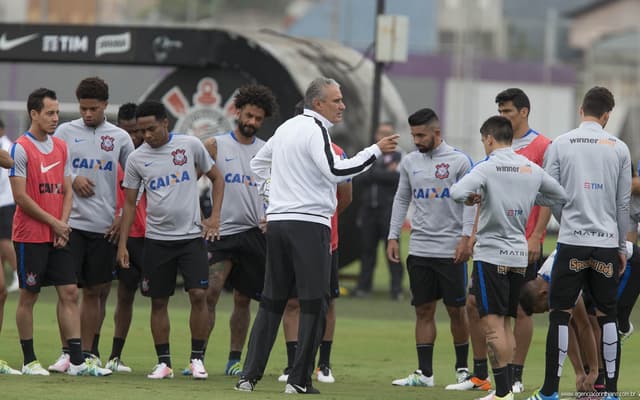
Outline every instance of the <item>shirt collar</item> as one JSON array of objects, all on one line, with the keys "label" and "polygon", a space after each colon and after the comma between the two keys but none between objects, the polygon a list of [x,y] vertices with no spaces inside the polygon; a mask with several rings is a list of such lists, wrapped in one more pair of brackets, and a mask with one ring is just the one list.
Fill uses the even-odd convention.
[{"label": "shirt collar", "polygon": [[311,116],[321,121],[324,127],[327,129],[331,128],[334,124],[320,114],[310,109],[305,108],[303,112],[304,115]]},{"label": "shirt collar", "polygon": [[580,123],[579,127],[581,128],[585,128],[594,129],[602,131],[603,129],[602,124],[601,126],[598,122],[592,121],[584,121]]}]

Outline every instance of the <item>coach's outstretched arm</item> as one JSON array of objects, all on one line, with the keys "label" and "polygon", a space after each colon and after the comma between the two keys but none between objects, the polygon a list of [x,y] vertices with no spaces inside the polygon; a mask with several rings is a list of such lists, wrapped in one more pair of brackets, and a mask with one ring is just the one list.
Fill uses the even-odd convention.
[{"label": "coach's outstretched arm", "polygon": [[372,165],[376,158],[381,156],[384,153],[395,151],[399,135],[397,134],[386,137],[382,139],[374,145],[365,148],[351,158],[341,159],[335,155],[331,149],[331,144],[329,136],[324,127],[318,127],[322,131],[311,136],[309,143],[309,153],[312,157],[315,164],[325,177],[336,184],[342,182],[346,179],[356,176],[365,171]]}]

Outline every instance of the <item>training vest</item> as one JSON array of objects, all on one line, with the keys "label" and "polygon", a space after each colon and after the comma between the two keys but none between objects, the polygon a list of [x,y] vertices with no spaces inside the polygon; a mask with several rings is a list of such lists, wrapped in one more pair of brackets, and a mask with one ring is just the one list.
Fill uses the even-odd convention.
[{"label": "training vest", "polygon": [[[27,156],[26,194],[32,199],[46,212],[58,219],[62,216],[64,193],[64,172],[67,159],[67,148],[65,143],[60,139],[53,137],[53,150],[48,154],[41,153],[36,146],[26,135],[31,135],[27,133],[19,138],[16,142],[22,146]],[[27,215],[18,204],[14,216],[12,238],[14,242],[37,243],[52,243],[54,235],[50,226]]]}]

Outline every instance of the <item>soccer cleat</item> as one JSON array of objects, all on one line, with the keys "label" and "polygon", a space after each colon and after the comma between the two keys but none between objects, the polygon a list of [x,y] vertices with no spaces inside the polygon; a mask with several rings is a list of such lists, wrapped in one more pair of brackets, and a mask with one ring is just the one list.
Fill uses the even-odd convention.
[{"label": "soccer cleat", "polygon": [[128,366],[127,366],[121,361],[119,357],[114,357],[108,361],[105,367],[105,368],[110,370],[113,372],[122,372],[131,373],[132,369]]},{"label": "soccer cleat", "polygon": [[288,377],[290,372],[290,367],[286,367],[283,372],[284,373],[280,375],[278,379],[279,382],[283,382],[284,383],[288,381]]},{"label": "soccer cleat", "polygon": [[418,369],[413,373],[408,376],[409,377],[399,379],[392,381],[392,385],[399,386],[419,386],[434,387],[434,379],[433,375],[429,377],[424,376],[421,370]]},{"label": "soccer cleat", "polygon": [[254,391],[256,381],[251,379],[241,377],[234,387],[235,390],[240,391],[246,392],[250,392]]},{"label": "soccer cleat", "polygon": [[19,290],[19,280],[16,272],[13,273],[13,278],[12,282],[6,289],[8,293],[14,292]]},{"label": "soccer cleat", "polygon": [[320,391],[314,387],[310,385],[308,386],[303,386],[305,387],[295,384],[286,384],[284,393],[287,394],[320,394]]},{"label": "soccer cleat", "polygon": [[330,367],[326,365],[319,365],[316,371],[317,373],[317,378],[318,382],[327,383],[334,383],[335,379],[333,375],[332,376],[332,371]]},{"label": "soccer cleat", "polygon": [[194,380],[195,379],[206,379],[208,378],[208,374],[203,364],[203,363],[202,359],[192,359],[190,363],[191,374]]},{"label": "soccer cleat", "polygon": [[21,371],[23,375],[31,375],[48,376],[51,374],[46,370],[45,370],[37,360],[35,360],[25,365],[24,364]]},{"label": "soccer cleat", "polygon": [[21,375],[21,372],[10,367],[6,361],[2,360],[0,360],[0,375]]},{"label": "soccer cleat", "polygon": [[155,364],[154,368],[151,373],[146,376],[150,379],[170,379],[174,377],[174,374],[171,368],[170,368],[164,363],[160,363],[156,365]]},{"label": "soccer cleat", "polygon": [[89,354],[85,359],[86,362],[90,362],[98,366],[98,367],[102,367],[102,363],[100,359],[100,358],[93,354]]},{"label": "soccer cleat", "polygon": [[472,376],[469,372],[468,368],[458,368],[456,371],[456,380],[457,384],[459,384],[467,380]]},{"label": "soccer cleat", "polygon": [[109,369],[103,368],[97,365],[97,364],[92,358],[87,358],[82,364],[78,365],[70,364],[66,374],[73,376],[94,376],[98,377],[111,375],[112,371]]},{"label": "soccer cleat", "polygon": [[512,386],[512,391],[514,394],[517,393],[523,393],[524,391],[524,386],[522,382],[523,381],[515,381]]},{"label": "soccer cleat", "polygon": [[634,327],[632,323],[630,321],[629,323],[629,330],[626,332],[619,331],[620,343],[622,345],[626,342],[633,333],[634,331]]},{"label": "soccer cleat", "polygon": [[70,355],[66,353],[62,353],[55,362],[55,363],[51,365],[48,367],[48,371],[53,372],[61,373],[65,373],[68,369],[70,365]]},{"label": "soccer cleat", "polygon": [[476,399],[479,400],[514,400],[514,396],[512,392],[507,393],[506,395],[501,397],[496,395],[494,391],[490,391],[488,395],[484,397]]},{"label": "soccer cleat", "polygon": [[475,376],[471,375],[468,379],[460,383],[447,385],[444,390],[458,390],[462,391],[471,390],[482,390],[487,391],[491,390],[491,383],[489,378],[485,379],[481,379]]},{"label": "soccer cleat", "polygon": [[555,392],[552,394],[548,396],[543,395],[540,391],[540,389],[537,389],[531,396],[526,399],[529,400],[559,400],[559,398],[557,392]]},{"label": "soccer cleat", "polygon": [[242,366],[239,359],[232,359],[230,361],[229,359],[225,368],[225,375],[232,376],[240,375],[242,371]]}]

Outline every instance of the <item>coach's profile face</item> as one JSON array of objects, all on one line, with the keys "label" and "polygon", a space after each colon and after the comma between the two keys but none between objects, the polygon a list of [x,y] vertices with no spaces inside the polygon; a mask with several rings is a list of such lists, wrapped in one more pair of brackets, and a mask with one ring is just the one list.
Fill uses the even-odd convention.
[{"label": "coach's profile face", "polygon": [[137,127],[144,137],[144,141],[153,148],[159,147],[167,143],[169,135],[168,132],[168,119],[157,120],[155,116],[146,116],[137,118]]},{"label": "coach's profile face", "polygon": [[345,103],[344,105],[342,94],[340,89],[337,85],[331,84],[323,88],[323,95],[321,98],[314,100],[313,104],[314,110],[323,116],[332,123],[334,124],[342,121],[343,117],[343,113],[346,108]]}]

